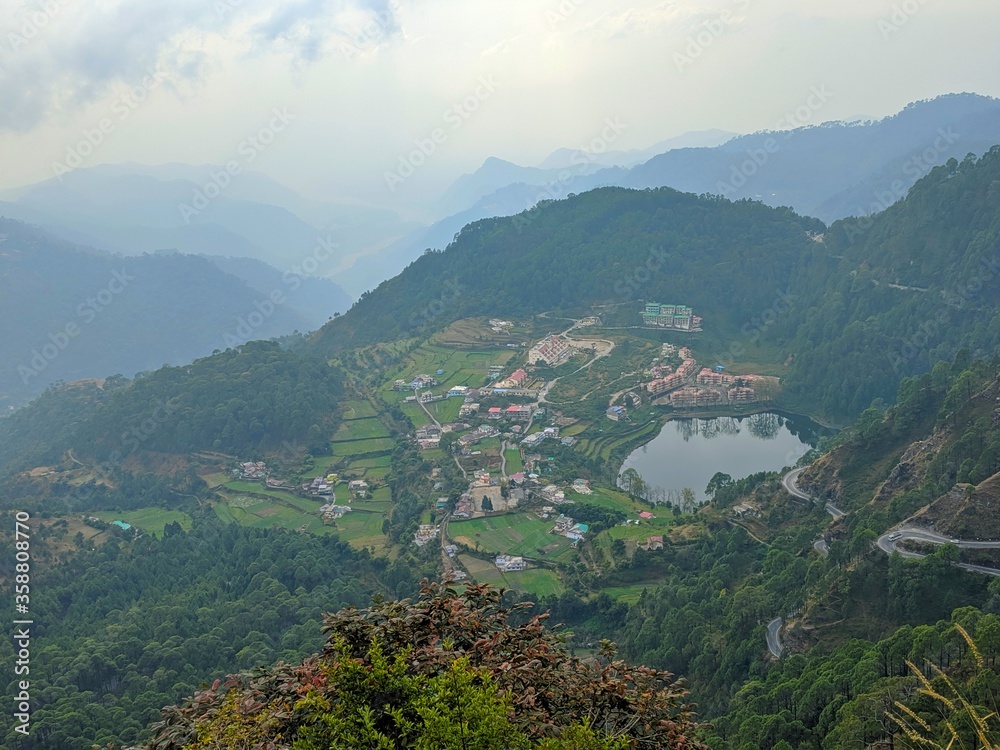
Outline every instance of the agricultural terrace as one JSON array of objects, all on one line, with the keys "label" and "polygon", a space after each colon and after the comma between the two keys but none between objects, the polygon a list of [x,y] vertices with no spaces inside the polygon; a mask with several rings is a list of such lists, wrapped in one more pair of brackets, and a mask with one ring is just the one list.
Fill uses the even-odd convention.
[{"label": "agricultural terrace", "polygon": [[[325,525],[318,512],[321,503],[314,502],[315,507],[311,512],[278,498],[262,494],[252,494],[229,491],[222,494],[222,500],[215,504],[215,512],[223,520],[254,528],[280,528],[320,534],[330,533],[334,530]],[[302,502],[311,502],[300,498],[296,498]]]},{"label": "agricultural terrace", "polygon": [[588,437],[581,437],[575,448],[588,458],[598,458],[604,462],[609,461],[613,455],[626,453],[636,446],[653,439],[662,427],[663,419],[656,416],[651,416],[646,412],[640,412],[646,421],[637,426],[629,423],[616,423],[609,420],[604,421],[605,427],[599,427],[595,433],[593,427],[586,433]]},{"label": "agricultural terrace", "polygon": [[470,549],[493,554],[510,554],[552,561],[566,561],[574,558],[575,552],[569,539],[549,533],[553,525],[552,521],[542,520],[532,513],[513,513],[483,518],[448,522],[448,535],[453,541]]},{"label": "agricultural terrace", "polygon": [[[444,330],[434,335],[430,340],[434,344],[452,348],[465,348],[480,349],[492,347],[503,347],[511,343],[528,343],[532,338],[540,335],[523,325],[516,325],[504,332],[494,332],[488,323],[488,318],[464,318],[454,322]],[[563,321],[557,321],[554,325],[560,325]]]},{"label": "agricultural terrace", "polygon": [[376,418],[363,418],[343,422],[331,438],[332,442],[345,442],[376,438],[389,437],[389,430]]},{"label": "agricultural terrace", "polygon": [[[392,384],[397,379],[404,379],[425,373],[436,378],[439,384],[432,389],[436,393],[445,392],[453,386],[463,385],[473,389],[487,384],[490,365],[502,365],[506,367],[517,354],[514,350],[502,349],[471,351],[459,350],[429,343],[425,343],[410,353],[399,367],[394,369],[379,391],[380,396],[389,404],[404,402],[406,395],[413,395],[408,391],[392,391]],[[437,370],[443,370],[439,376]]]},{"label": "agricultural terrace", "polygon": [[367,401],[356,400],[348,401],[343,404],[344,411],[342,417],[345,420],[356,420],[376,417],[377,414],[373,406]]},{"label": "agricultural terrace", "polygon": [[[608,356],[595,360],[591,366],[561,378],[548,395],[548,400],[556,406],[572,411],[579,408],[585,400],[588,408],[607,407],[608,394],[630,387],[642,381],[642,372],[650,366],[653,359],[659,357],[661,345],[617,332],[592,331],[587,329],[585,338],[606,339],[615,342],[615,348]],[[571,338],[578,337],[580,331],[569,334]]]},{"label": "agricultural terrace", "polygon": [[492,562],[469,555],[458,555],[458,561],[475,581],[535,594],[540,597],[563,593],[565,587],[556,571],[539,568],[531,568],[521,571],[502,572]]}]

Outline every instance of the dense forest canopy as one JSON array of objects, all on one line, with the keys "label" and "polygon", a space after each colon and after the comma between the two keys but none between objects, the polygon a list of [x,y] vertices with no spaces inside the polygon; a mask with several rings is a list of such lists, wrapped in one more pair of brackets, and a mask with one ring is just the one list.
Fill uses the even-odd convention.
[{"label": "dense forest canopy", "polygon": [[138,449],[182,453],[207,449],[251,457],[280,448],[284,442],[307,444],[312,426],[316,434],[328,434],[334,425],[343,391],[341,374],[321,360],[283,350],[277,343],[256,341],[180,367],[165,367],[132,380],[112,376],[99,385],[91,383],[51,389],[29,406],[6,419],[0,438],[0,468],[20,470],[51,460],[70,448],[81,455],[114,465]]}]

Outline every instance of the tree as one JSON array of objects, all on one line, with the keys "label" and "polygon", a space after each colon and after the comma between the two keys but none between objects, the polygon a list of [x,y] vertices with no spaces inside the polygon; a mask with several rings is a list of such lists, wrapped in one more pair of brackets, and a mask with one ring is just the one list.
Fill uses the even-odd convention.
[{"label": "tree", "polygon": [[713,498],[717,491],[732,484],[733,480],[729,474],[721,472],[716,472],[709,481],[706,487],[706,495]]},{"label": "tree", "polygon": [[276,741],[305,750],[333,747],[444,748],[540,747],[549,750],[624,750],[629,747],[704,748],[694,735],[697,726],[684,691],[664,671],[630,666],[614,657],[614,647],[606,641],[596,657],[586,662],[568,655],[562,638],[545,627],[543,614],[524,619],[529,603],[504,606],[501,591],[474,584],[461,593],[426,582],[417,602],[379,601],[366,610],[346,609],[326,617],[327,645],[323,651],[294,666],[283,664],[256,673],[233,676],[201,692],[184,706],[165,709],[163,721],[156,725],[150,750],[200,750],[212,747],[265,747]]}]

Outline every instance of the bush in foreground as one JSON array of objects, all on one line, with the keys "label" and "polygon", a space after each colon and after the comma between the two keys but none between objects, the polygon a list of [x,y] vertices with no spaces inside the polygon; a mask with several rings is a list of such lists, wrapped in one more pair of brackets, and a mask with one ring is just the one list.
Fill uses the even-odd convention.
[{"label": "bush in foreground", "polygon": [[185,706],[165,708],[163,720],[155,726],[149,750],[206,750],[210,748],[263,748],[303,750],[334,748],[411,748],[621,750],[628,748],[703,748],[694,737],[697,724],[685,690],[667,673],[615,660],[609,643],[593,661],[570,657],[559,634],[544,626],[545,614],[512,626],[510,619],[530,604],[503,606],[502,591],[476,584],[461,592],[426,582],[417,601],[377,602],[365,610],[350,608],[326,617],[327,646],[299,665],[281,665],[235,676],[195,695]]}]

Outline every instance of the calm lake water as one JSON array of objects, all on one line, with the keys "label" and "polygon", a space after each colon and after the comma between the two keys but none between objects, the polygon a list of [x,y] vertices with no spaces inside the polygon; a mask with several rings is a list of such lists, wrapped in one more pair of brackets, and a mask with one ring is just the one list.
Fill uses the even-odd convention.
[{"label": "calm lake water", "polygon": [[701,419],[675,419],[666,423],[656,438],[634,451],[626,460],[621,470],[634,468],[648,485],[676,492],[686,487],[693,489],[699,501],[708,500],[704,489],[715,472],[723,472],[737,479],[761,471],[773,471],[792,465],[830,431],[806,417],[767,412],[748,416]]}]

